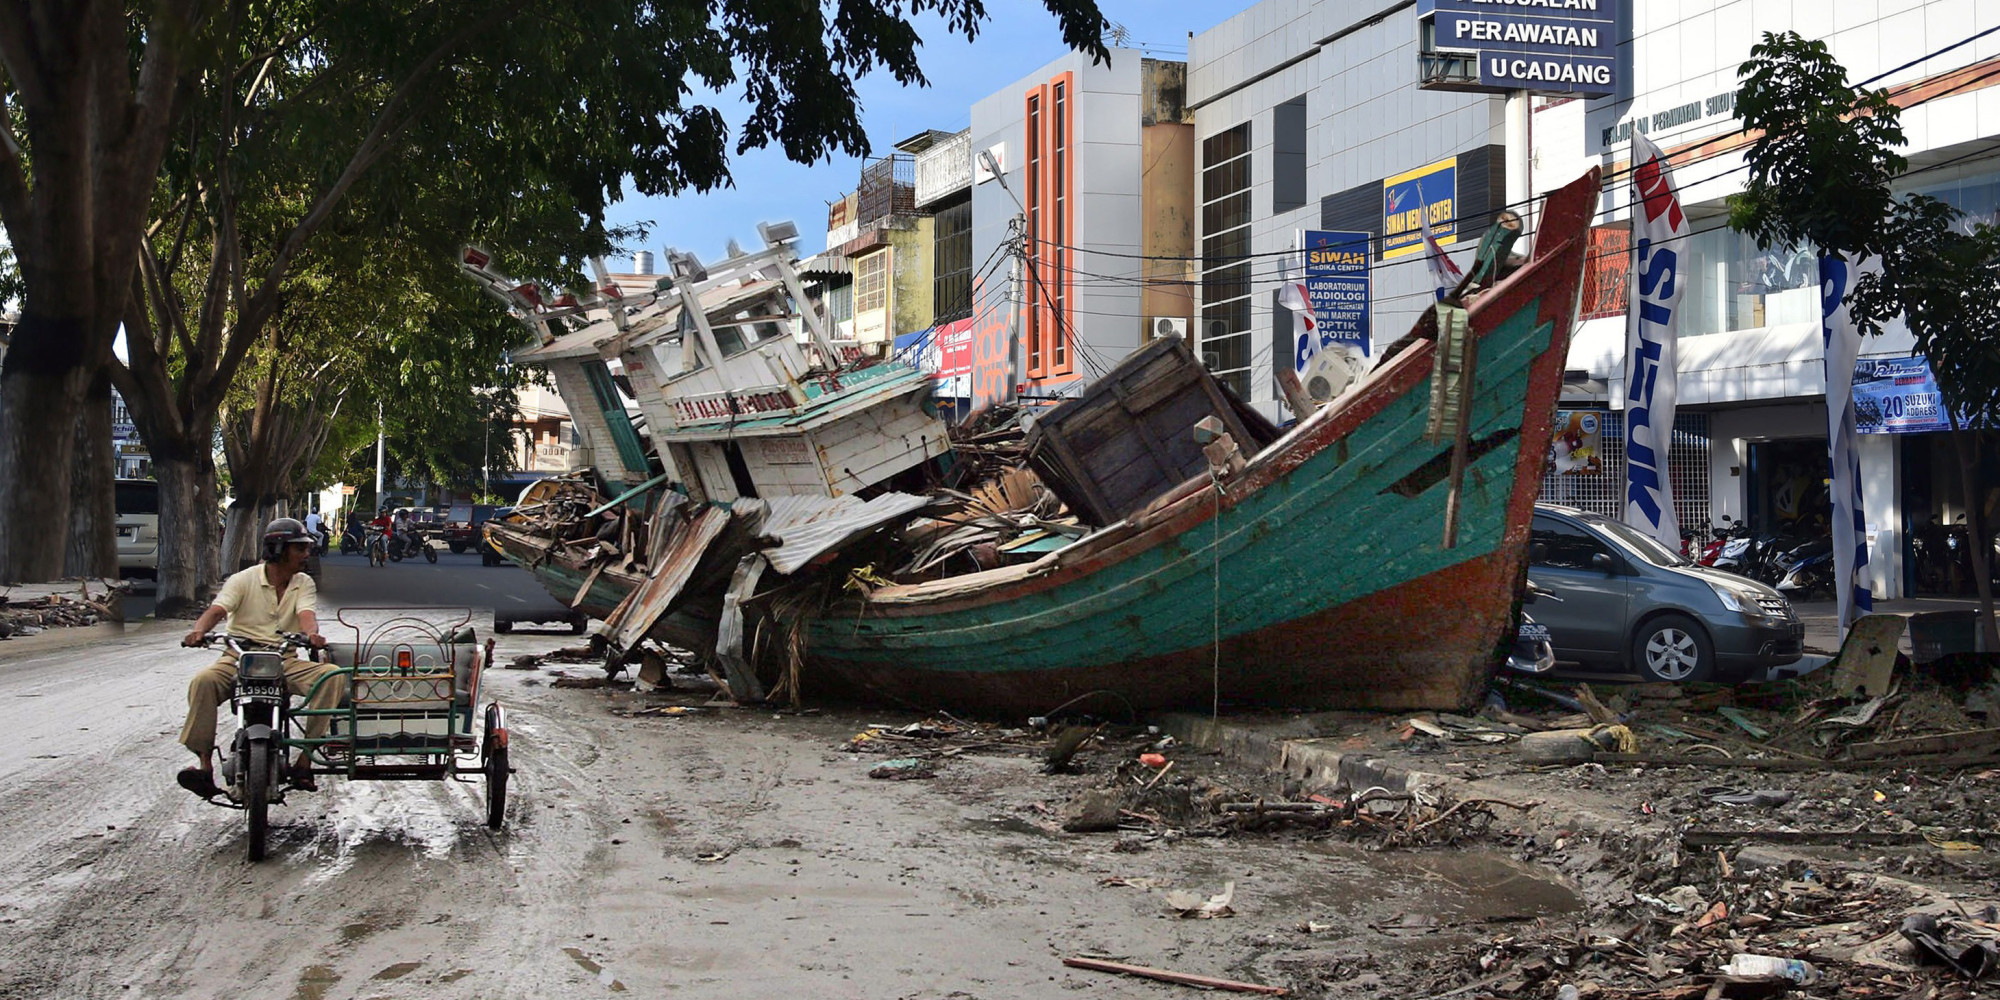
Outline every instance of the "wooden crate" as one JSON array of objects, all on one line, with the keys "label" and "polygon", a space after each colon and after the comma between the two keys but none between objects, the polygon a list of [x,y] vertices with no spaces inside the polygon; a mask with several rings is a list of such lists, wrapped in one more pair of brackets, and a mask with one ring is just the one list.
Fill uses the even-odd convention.
[{"label": "wooden crate", "polygon": [[1274,439],[1278,430],[1231,394],[1197,362],[1182,338],[1160,338],[1136,351],[1079,395],[1037,416],[1027,435],[1028,463],[1069,508],[1091,523],[1106,526],[1136,511],[1189,478],[1207,473],[1207,460],[1193,433],[1194,424],[1210,414],[1219,418],[1247,457]]}]

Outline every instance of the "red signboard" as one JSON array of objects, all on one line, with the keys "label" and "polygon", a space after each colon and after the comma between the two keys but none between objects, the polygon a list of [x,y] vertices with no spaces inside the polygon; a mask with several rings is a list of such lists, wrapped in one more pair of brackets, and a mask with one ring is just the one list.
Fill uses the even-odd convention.
[{"label": "red signboard", "polygon": [[969,317],[937,327],[932,333],[938,356],[938,366],[932,378],[943,381],[962,376],[970,376],[973,365],[974,318]]},{"label": "red signboard", "polygon": [[1623,316],[1628,312],[1628,282],[1631,258],[1630,229],[1623,226],[1601,226],[1590,229],[1590,243],[1578,313],[1581,320]]}]

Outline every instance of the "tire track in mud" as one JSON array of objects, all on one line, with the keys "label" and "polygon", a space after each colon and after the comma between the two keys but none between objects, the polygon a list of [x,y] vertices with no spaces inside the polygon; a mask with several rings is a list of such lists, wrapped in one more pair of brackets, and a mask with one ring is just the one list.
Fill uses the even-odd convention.
[{"label": "tire track in mud", "polygon": [[[170,780],[184,758],[164,717],[177,721],[188,665],[141,650],[117,650],[80,676],[54,682],[0,671],[0,731],[18,728],[23,703],[76,718],[95,711],[89,733],[58,725],[45,735],[59,742],[48,760],[22,753],[0,762],[9,779],[0,793],[0,919],[0,996],[173,997],[233,994],[308,999],[369,993],[362,984],[395,979],[399,995],[426,983],[443,996],[547,996],[550,987],[573,986],[582,972],[560,952],[596,878],[608,867],[592,782],[576,760],[596,758],[601,735],[576,736],[537,711],[516,709],[516,726],[551,733],[553,739],[517,741],[507,831],[484,829],[483,784],[324,782],[318,795],[295,794],[274,812],[270,859],[256,866],[245,862],[241,814],[194,802]],[[89,701],[103,693],[108,674],[119,674],[115,701],[166,705],[106,719]],[[117,803],[115,831],[96,824],[108,803]]]}]

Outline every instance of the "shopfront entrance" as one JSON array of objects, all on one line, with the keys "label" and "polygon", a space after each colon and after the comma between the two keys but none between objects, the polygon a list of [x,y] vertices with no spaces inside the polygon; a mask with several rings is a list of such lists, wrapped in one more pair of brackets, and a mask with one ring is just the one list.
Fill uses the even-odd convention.
[{"label": "shopfront entrance", "polygon": [[1747,442],[1746,516],[1753,530],[1762,535],[1797,538],[1801,541],[1830,534],[1831,504],[1828,486],[1830,463],[1824,437]]}]

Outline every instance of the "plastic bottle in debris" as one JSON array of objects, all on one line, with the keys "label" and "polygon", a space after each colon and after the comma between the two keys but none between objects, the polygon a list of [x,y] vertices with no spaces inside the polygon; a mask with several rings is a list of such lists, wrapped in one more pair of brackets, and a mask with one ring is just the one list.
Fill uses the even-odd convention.
[{"label": "plastic bottle in debris", "polygon": [[1801,985],[1810,985],[1819,979],[1819,971],[1805,961],[1772,956],[1743,953],[1737,953],[1721,971],[1727,975],[1749,978],[1776,977],[1787,979]]}]

